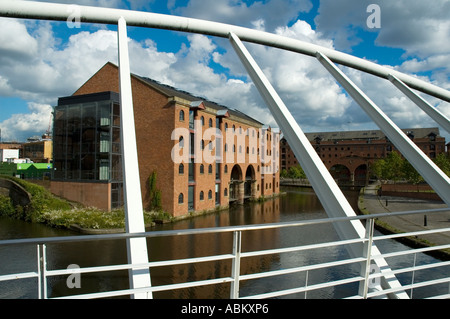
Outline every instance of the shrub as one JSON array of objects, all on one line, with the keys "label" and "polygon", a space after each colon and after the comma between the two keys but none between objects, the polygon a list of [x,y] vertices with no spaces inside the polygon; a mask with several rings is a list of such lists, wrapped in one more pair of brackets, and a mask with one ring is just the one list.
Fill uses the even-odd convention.
[{"label": "shrub", "polygon": [[14,207],[12,201],[9,196],[0,195],[0,216],[3,216],[14,217],[14,216],[16,212]]}]

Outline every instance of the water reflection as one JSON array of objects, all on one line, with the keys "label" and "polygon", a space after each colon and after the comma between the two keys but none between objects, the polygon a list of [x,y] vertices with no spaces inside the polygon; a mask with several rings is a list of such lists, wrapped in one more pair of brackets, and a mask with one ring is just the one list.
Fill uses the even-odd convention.
[{"label": "water reflection", "polygon": [[[158,225],[154,230],[170,230],[270,223],[321,218],[327,217],[320,203],[311,189],[289,188],[286,195],[264,202],[236,206],[224,211],[181,221],[171,224]],[[71,264],[77,264],[81,267],[87,267],[127,263],[125,241],[120,240],[83,243],[53,244],[47,246],[48,269],[64,269]],[[232,253],[232,233],[219,234],[188,235],[169,237],[157,237],[148,239],[149,257],[151,261],[178,259]],[[242,252],[316,243],[338,239],[333,227],[323,224],[307,227],[274,229],[244,232],[242,236]],[[288,289],[353,276],[359,271],[354,267],[343,266],[315,271],[240,282],[240,295],[244,296],[263,293],[283,288]],[[348,257],[347,251],[341,247],[332,247],[318,250],[284,254],[277,254],[241,259],[241,275],[251,273],[282,269],[336,260]],[[185,265],[151,268],[153,286],[226,277],[231,276],[231,261],[217,261]],[[117,272],[83,274],[81,280],[81,289],[69,289],[66,284],[66,277],[51,278],[48,283],[50,297],[102,291],[128,289],[128,271],[115,271]],[[34,271],[36,267],[36,247],[1,247],[0,252],[0,274],[15,273],[21,271]],[[44,226],[5,219],[0,219],[0,239],[13,238],[60,236],[75,235],[69,231],[52,229]],[[154,293],[154,298],[229,298],[231,284],[220,284],[187,289],[181,289]],[[23,280],[12,282],[0,282],[0,298],[37,298],[36,280]],[[356,294],[358,287],[356,283],[349,285],[309,292],[307,298],[340,298]],[[356,205],[358,191],[349,191],[344,193],[352,205]],[[304,293],[286,296],[292,298],[305,298]],[[392,241],[387,246],[393,246]]]}]

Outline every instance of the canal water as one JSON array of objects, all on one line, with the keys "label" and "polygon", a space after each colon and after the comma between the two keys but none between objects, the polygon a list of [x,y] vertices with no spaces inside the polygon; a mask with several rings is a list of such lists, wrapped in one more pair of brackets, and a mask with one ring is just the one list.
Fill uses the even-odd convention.
[{"label": "canal water", "polygon": [[[253,203],[232,207],[228,210],[184,220],[170,224],[158,225],[151,230],[166,230],[259,224],[325,218],[326,214],[312,188],[284,188],[285,195],[260,203]],[[125,240],[113,240],[76,243],[52,244],[47,245],[48,269],[64,269],[73,264],[83,267],[88,267],[127,263]],[[148,238],[149,260],[154,261],[176,259],[232,253],[232,233],[227,233]],[[327,224],[303,227],[244,232],[242,238],[242,251],[249,251],[318,243],[339,239],[333,227]],[[348,265],[320,270],[246,281],[240,283],[240,297],[273,291],[282,288],[286,289],[346,278],[358,274],[358,267]],[[347,258],[348,254],[344,247],[333,247],[312,251],[279,254],[241,259],[241,274],[283,269]],[[152,285],[158,285],[225,277],[229,277],[231,273],[231,261],[218,261],[177,266],[151,268]],[[128,289],[128,274],[126,270],[117,272],[83,274],[80,278],[81,288],[69,288],[67,284],[68,276],[54,277],[48,280],[48,292],[50,297],[113,290]],[[28,238],[79,235],[71,231],[55,229],[42,225],[23,222],[0,217],[0,239]],[[22,272],[35,271],[37,267],[35,246],[18,247],[14,246],[0,247],[0,275]],[[154,298],[229,298],[230,283],[154,293]],[[0,282],[0,298],[37,298],[37,279],[26,279],[13,281]],[[357,294],[358,283],[342,286],[286,296],[286,298],[343,298]],[[379,244],[380,251],[405,249],[401,243],[390,240]],[[413,298],[422,298],[430,294],[437,294],[439,289],[448,294],[448,285],[432,291],[415,290]],[[391,267],[413,265],[413,256],[390,261]],[[343,192],[356,210],[358,190],[348,190]],[[430,262],[435,259],[426,255],[419,255],[416,260],[416,265]],[[409,284],[412,279],[410,274],[398,277],[403,284]],[[438,278],[443,275],[448,276],[448,268],[440,272],[433,270],[433,276]],[[420,281],[420,276],[430,276],[426,273],[415,273],[415,280]]]}]

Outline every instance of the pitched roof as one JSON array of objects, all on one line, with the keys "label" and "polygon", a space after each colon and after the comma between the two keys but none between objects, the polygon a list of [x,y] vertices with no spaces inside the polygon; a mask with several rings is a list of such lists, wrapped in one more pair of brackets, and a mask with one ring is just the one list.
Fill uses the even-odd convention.
[{"label": "pitched roof", "polygon": [[[322,141],[332,141],[337,140],[341,141],[348,140],[365,140],[372,139],[370,140],[386,139],[386,135],[380,130],[367,130],[363,131],[350,131],[330,132],[326,132],[306,133],[307,138],[311,141],[319,137]],[[440,137],[439,127],[433,127],[431,128],[418,128],[402,129],[403,132],[408,135],[412,135],[416,138],[422,138],[427,137],[431,134]]]},{"label": "pitched roof", "polygon": [[229,114],[254,122],[260,125],[264,124],[246,114],[236,109],[232,109],[228,107],[209,100],[206,97],[196,96],[190,93],[173,87],[159,82],[155,80],[145,77],[139,76],[135,74],[131,75],[141,80],[151,87],[155,89],[169,97],[175,96],[191,102],[202,101],[205,106],[209,108],[213,109],[217,111],[222,111],[221,114],[225,111],[228,111]]}]

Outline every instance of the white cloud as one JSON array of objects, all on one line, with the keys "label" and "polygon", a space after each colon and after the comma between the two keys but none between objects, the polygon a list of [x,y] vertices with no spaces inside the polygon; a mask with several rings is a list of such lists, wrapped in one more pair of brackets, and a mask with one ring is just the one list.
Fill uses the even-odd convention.
[{"label": "white cloud", "polygon": [[47,131],[51,118],[53,109],[51,105],[45,104],[41,104],[30,102],[28,106],[29,113],[15,114],[10,118],[0,123],[0,127],[2,130],[2,140],[16,140],[23,141],[22,137],[25,136],[30,137],[37,134],[42,134]]},{"label": "white cloud", "polygon": [[[10,32],[0,34],[0,94],[6,96],[19,96],[38,105],[56,103],[56,97],[70,95],[102,66],[108,61],[117,63],[117,34],[113,31],[102,29],[74,33],[65,43],[53,33],[52,24],[47,22],[28,24],[16,20],[0,19],[0,28]],[[277,126],[232,48],[226,40],[191,34],[178,52],[160,52],[153,40],[129,41],[131,69],[134,73],[154,79],[239,110],[264,123]],[[272,83],[304,131],[374,128],[368,118],[320,64],[313,58],[284,51],[246,43],[247,47]],[[367,18],[366,1],[359,4],[362,12],[357,11],[354,6],[334,1],[322,1],[317,20],[319,33],[304,21],[298,20],[288,28],[287,23],[301,11],[308,11],[311,7],[311,2],[283,1],[284,7],[275,1],[257,2],[250,6],[241,1],[218,0],[210,2],[191,0],[186,7],[177,10],[184,15],[237,24],[243,24],[330,48],[357,43],[357,38],[348,27],[349,23],[362,26]],[[425,124],[425,116],[388,82],[360,72],[344,68],[345,72],[390,116],[402,127]],[[441,53],[419,56],[405,62],[395,68],[408,72],[425,72],[433,69],[433,80],[444,86],[449,84],[447,62],[450,50],[443,49]],[[392,5],[384,3],[382,7],[382,26],[378,41],[385,43],[394,37],[388,33],[393,30],[385,10]],[[35,118],[22,116],[22,124],[15,115],[1,124],[20,133]],[[405,50],[412,53],[424,49],[414,41],[405,39]],[[439,34],[427,43],[431,44],[441,38],[445,26],[437,29]],[[98,5],[101,0],[86,0],[84,4]],[[439,108],[449,111],[448,103],[440,103]],[[103,4],[111,6],[120,5],[111,0]],[[225,73],[212,69],[216,65]],[[20,45],[14,43],[13,39],[20,39]],[[31,115],[40,113],[30,109]],[[413,8],[418,9],[417,5],[414,1]],[[279,11],[283,11],[282,15],[275,15]],[[332,29],[334,37],[330,36]]]},{"label": "white cloud", "polygon": [[308,12],[312,7],[311,0],[279,0],[257,1],[248,5],[246,1],[238,0],[216,0],[212,1],[196,0],[190,0],[186,6],[177,8],[174,13],[185,16],[243,26],[250,27],[262,27],[271,32],[278,26],[287,24],[290,21],[295,20],[300,12]]}]

